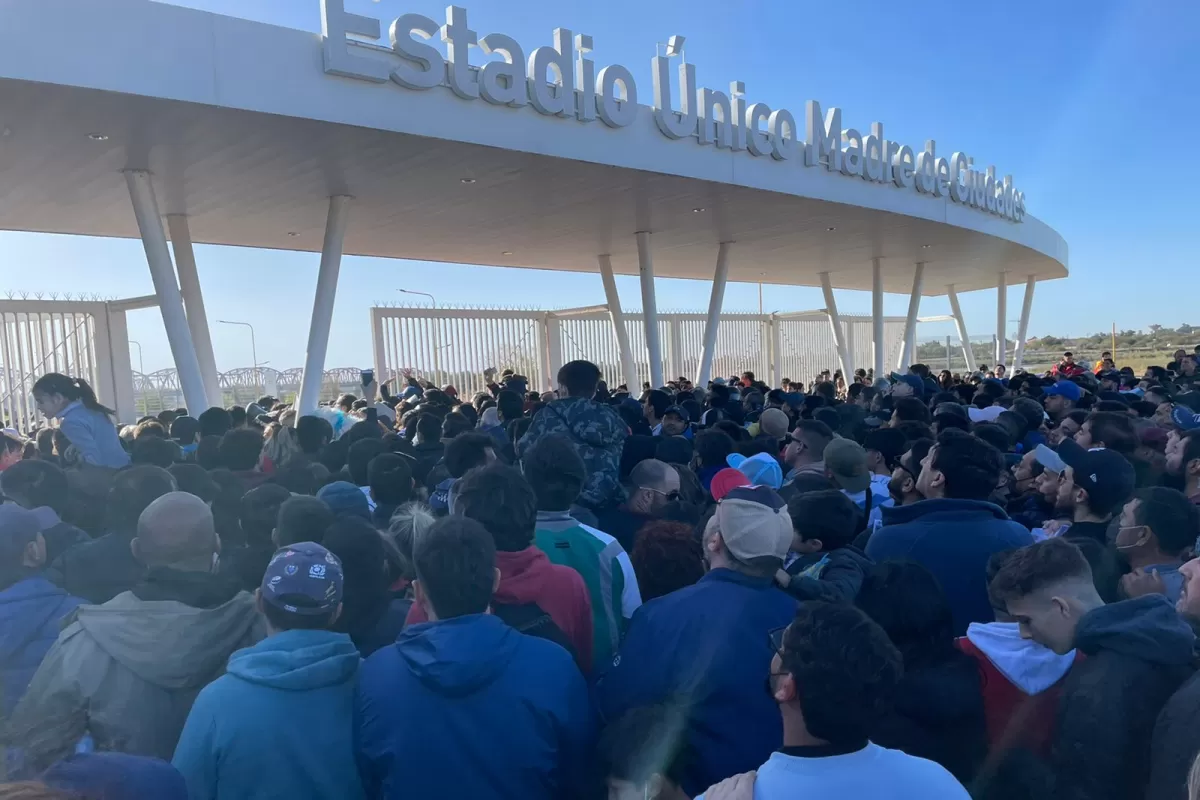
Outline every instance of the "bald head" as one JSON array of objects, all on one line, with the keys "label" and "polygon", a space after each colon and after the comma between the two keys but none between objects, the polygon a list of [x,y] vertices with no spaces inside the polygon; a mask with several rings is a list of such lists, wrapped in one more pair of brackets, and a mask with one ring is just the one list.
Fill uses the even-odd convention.
[{"label": "bald head", "polygon": [[214,553],[219,552],[219,540],[215,531],[212,513],[207,504],[195,495],[183,492],[170,492],[153,501],[141,514],[138,520],[137,535],[133,542],[134,555],[148,567],[167,566],[184,571],[211,571]]},{"label": "bald head", "polygon": [[630,473],[630,481],[635,488],[640,488],[656,490],[663,492],[679,491],[679,475],[671,465],[657,459],[646,459],[634,466]]}]

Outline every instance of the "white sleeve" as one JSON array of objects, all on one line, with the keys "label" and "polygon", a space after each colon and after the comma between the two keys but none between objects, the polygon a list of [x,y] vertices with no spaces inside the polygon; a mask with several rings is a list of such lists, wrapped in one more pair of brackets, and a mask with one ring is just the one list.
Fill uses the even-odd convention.
[{"label": "white sleeve", "polygon": [[642,603],[639,585],[628,553],[622,550],[617,557],[624,574],[624,586],[621,599],[622,614],[627,620],[632,618],[634,613]]}]

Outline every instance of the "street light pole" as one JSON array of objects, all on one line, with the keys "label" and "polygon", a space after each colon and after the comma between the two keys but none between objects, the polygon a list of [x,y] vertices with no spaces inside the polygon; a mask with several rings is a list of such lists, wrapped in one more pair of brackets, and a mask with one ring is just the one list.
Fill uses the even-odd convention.
[{"label": "street light pole", "polygon": [[[435,376],[434,385],[440,385],[441,364],[440,329],[440,321],[436,316],[432,319],[433,325],[433,365]],[[437,309],[437,303],[435,297],[430,293],[400,288],[396,290],[403,294],[418,295],[428,297],[430,300],[432,308]],[[377,376],[377,380],[382,380],[383,376]]]},{"label": "street light pole", "polygon": [[256,353],[256,348],[254,328],[250,323],[237,321],[217,320],[221,324],[225,324],[243,326],[249,328],[252,348],[252,357],[255,375],[256,389],[261,395],[262,389],[259,380],[259,371],[258,373],[259,364]]}]

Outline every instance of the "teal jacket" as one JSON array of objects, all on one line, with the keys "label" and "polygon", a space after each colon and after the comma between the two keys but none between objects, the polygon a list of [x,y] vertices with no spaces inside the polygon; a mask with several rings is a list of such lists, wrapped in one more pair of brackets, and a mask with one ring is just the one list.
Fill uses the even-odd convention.
[{"label": "teal jacket", "polygon": [[252,647],[235,652],[229,659],[227,673],[206,687],[196,698],[171,762],[186,778],[190,800],[336,798],[340,800],[359,800],[365,797],[354,758],[352,722],[354,691],[361,657],[348,635],[321,630],[291,630],[267,638]]}]

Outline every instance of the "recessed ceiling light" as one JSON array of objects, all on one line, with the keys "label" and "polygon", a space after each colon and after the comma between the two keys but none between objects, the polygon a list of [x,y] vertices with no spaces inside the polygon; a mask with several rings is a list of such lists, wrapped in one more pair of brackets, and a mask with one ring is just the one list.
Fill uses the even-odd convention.
[{"label": "recessed ceiling light", "polygon": [[512,256],[514,252],[510,251],[502,251],[501,255],[508,256]]},{"label": "recessed ceiling light", "polygon": [[290,237],[298,237],[300,233],[293,231],[289,231],[287,235]]},{"label": "recessed ceiling light", "polygon": [[472,178],[463,178],[459,180],[463,184],[472,184],[476,183],[476,179]]},{"label": "recessed ceiling light", "polygon": [[837,230],[835,226],[830,226],[825,229],[829,232],[833,232]]},{"label": "recessed ceiling light", "polygon": [[923,244],[922,247],[922,249],[929,249],[933,246],[930,244]]},{"label": "recessed ceiling light", "polygon": [[90,140],[95,141],[107,141],[110,137],[106,134],[94,132],[87,135]]},{"label": "recessed ceiling light", "polygon": [[697,213],[704,212],[706,209],[703,207],[692,208],[692,213]]}]

